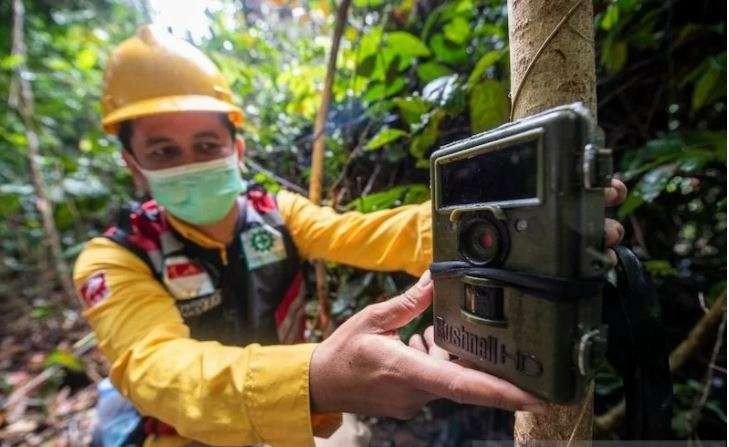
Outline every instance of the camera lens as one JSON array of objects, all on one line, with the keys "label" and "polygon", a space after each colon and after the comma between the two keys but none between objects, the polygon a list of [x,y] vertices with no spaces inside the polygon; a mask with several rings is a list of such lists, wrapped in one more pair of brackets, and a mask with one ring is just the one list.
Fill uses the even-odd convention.
[{"label": "camera lens", "polygon": [[501,238],[498,230],[490,221],[479,219],[466,224],[461,233],[461,251],[465,258],[471,262],[478,264],[486,264],[491,262],[499,256],[501,249]]}]

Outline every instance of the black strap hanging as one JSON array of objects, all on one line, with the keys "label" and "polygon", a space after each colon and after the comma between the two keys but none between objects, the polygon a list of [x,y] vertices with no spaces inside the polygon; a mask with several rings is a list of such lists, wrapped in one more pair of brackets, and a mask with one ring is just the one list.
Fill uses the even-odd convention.
[{"label": "black strap hanging", "polygon": [[627,439],[664,440],[672,438],[671,426],[673,390],[668,359],[669,355],[659,302],[654,285],[634,253],[624,246],[614,248],[618,258],[617,273],[617,284],[606,284],[603,303],[603,321],[609,325],[607,359],[623,377],[626,405],[626,435]]}]

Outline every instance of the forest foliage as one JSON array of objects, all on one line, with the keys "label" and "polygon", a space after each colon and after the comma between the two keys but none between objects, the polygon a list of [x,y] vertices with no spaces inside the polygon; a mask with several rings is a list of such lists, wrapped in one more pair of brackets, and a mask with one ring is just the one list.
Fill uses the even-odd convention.
[{"label": "forest foliage", "polygon": [[[726,290],[726,3],[709,1],[599,0],[595,2],[599,121],[614,152],[618,174],[630,187],[628,199],[615,213],[628,231],[624,242],[641,256],[659,288],[671,347],[679,343],[702,314]],[[440,145],[505,123],[509,115],[509,57],[506,4],[499,0],[354,0],[343,38],[326,131],[325,201],[339,210],[371,211],[429,199],[427,157]],[[43,155],[39,157],[67,261],[71,264],[87,239],[101,231],[124,202],[140,197],[122,163],[116,138],[103,134],[99,126],[102,71],[112,48],[150,18],[137,2],[118,0],[40,0],[26,3],[26,59],[11,55],[12,2],[0,3],[0,93],[7,106],[0,109],[0,292],[3,301],[23,301],[22,309],[40,320],[59,310],[54,295],[52,270],[28,169],[26,129],[17,111],[18,91],[14,68],[25,62],[35,97],[35,123]],[[246,118],[242,134],[246,141],[250,177],[274,190],[279,187],[275,175],[307,188],[314,117],[319,106],[335,6],[326,0],[272,2],[212,2],[207,35],[189,37],[214,59],[229,81]],[[675,431],[677,437],[713,436],[726,428],[726,374],[721,365],[708,365],[709,349],[676,375]],[[339,266],[328,266],[333,315],[341,321],[368,302],[399,290],[404,275],[365,272]],[[615,402],[620,381],[606,368],[598,384],[598,412]],[[711,390],[702,406],[700,423],[689,418],[705,387]],[[716,367],[706,385],[706,370]]]}]

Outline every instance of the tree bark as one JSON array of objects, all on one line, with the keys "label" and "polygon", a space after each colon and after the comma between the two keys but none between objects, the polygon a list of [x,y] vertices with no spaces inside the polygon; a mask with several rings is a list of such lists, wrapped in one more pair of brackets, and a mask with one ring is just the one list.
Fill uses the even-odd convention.
[{"label": "tree bark", "polygon": [[34,100],[32,88],[28,78],[28,74],[26,62],[27,54],[24,39],[24,30],[23,25],[25,12],[22,0],[13,0],[12,54],[21,57],[21,61],[14,69],[18,96],[15,105],[24,125],[28,149],[27,156],[29,167],[29,172],[35,195],[35,204],[41,218],[46,244],[49,248],[56,276],[69,302],[74,301],[75,289],[70,278],[70,270],[62,255],[62,247],[60,237],[54,221],[52,205],[47,195],[47,189],[39,163],[40,153],[40,144],[34,121]]},{"label": "tree bark", "polygon": [[[316,204],[320,204],[324,170],[324,153],[326,137],[325,128],[332,95],[332,89],[336,68],[338,51],[344,29],[351,0],[342,0],[337,12],[325,79],[322,95],[321,103],[316,116],[312,156],[309,195],[310,200]],[[319,326],[325,337],[332,329],[328,296],[326,272],[325,267],[322,261],[316,261],[315,266],[317,295],[319,304]]]},{"label": "tree bark", "polygon": [[[511,76],[512,120],[524,117],[558,105],[581,101],[596,115],[596,84],[592,1],[586,0],[508,0]],[[592,385],[584,400],[573,406],[550,405],[550,411],[544,415],[522,412],[516,412],[514,435],[515,445],[533,445],[541,441],[560,441],[569,443],[592,439],[593,405]]]}]

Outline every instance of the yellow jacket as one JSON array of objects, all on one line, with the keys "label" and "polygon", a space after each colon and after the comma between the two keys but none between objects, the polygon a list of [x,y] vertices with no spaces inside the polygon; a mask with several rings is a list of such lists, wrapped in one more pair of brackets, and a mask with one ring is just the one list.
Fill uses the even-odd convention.
[{"label": "yellow jacket", "polygon": [[[96,334],[100,348],[109,361],[111,382],[144,414],[152,416],[175,427],[180,436],[149,439],[147,445],[183,445],[191,439],[214,445],[251,445],[260,443],[297,446],[313,444],[314,431],[325,433],[338,423],[338,414],[333,423],[331,415],[312,415],[310,411],[308,381],[310,357],[316,344],[276,346],[224,346],[217,342],[192,340],[171,295],[156,278],[145,262],[129,251],[106,238],[94,238],[86,244],[75,265],[74,280],[80,293],[92,286],[99,301],[83,313]],[[403,270],[415,275],[421,274],[432,260],[430,202],[365,214],[354,212],[338,214],[330,208],[316,206],[303,197],[283,190],[277,196],[279,210],[302,258],[338,262],[366,269],[385,271]],[[169,223],[184,237],[205,248],[219,248],[224,253],[225,247],[180,221],[169,216]]]}]

